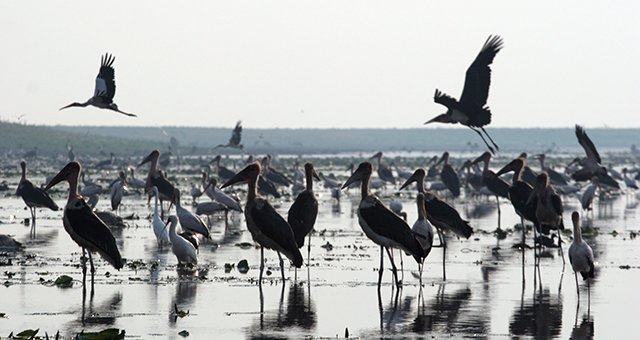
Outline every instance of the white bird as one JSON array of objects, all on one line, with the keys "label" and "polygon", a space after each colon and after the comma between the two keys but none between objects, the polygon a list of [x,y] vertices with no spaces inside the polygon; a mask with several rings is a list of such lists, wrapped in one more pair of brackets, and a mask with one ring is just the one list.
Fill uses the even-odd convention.
[{"label": "white bird", "polygon": [[122,200],[127,183],[124,171],[119,171],[119,181],[113,184],[111,188],[110,197],[112,210],[115,211],[117,210]]},{"label": "white bird", "polygon": [[580,273],[583,279],[587,281],[589,298],[590,300],[590,287],[589,278],[594,278],[594,269],[595,267],[593,253],[591,248],[582,238],[580,226],[580,217],[578,212],[574,211],[572,214],[572,218],[574,231],[574,238],[569,250],[569,256],[570,262],[574,271],[578,296],[579,298],[579,288],[577,274]]},{"label": "white bird", "polygon": [[169,235],[172,247],[173,254],[177,257],[179,264],[184,263],[190,263],[197,264],[198,260],[196,250],[193,244],[188,241],[183,237],[176,233],[176,226],[178,222],[178,217],[174,215],[170,215],[168,221],[170,224],[169,231]]},{"label": "white bird", "polygon": [[600,187],[600,184],[598,178],[594,176],[592,179],[592,184],[585,189],[582,194],[575,193],[579,199],[581,203],[583,210],[592,210],[592,203],[594,199],[597,195],[596,189]]},{"label": "white bird", "polygon": [[217,188],[217,180],[212,177],[207,185],[204,190],[211,199],[216,201],[226,206],[231,210],[237,211],[239,212],[243,212],[243,210],[239,203],[235,199],[224,193]]},{"label": "white bird", "polygon": [[157,187],[153,186],[152,189],[155,194],[155,203],[153,219],[152,223],[153,225],[153,230],[157,240],[158,244],[160,244],[163,242],[170,243],[169,235],[166,229],[166,225],[165,224],[160,217],[158,206],[158,201],[159,193]]},{"label": "white bird", "polygon": [[425,199],[423,193],[419,193],[417,197],[418,218],[412,227],[412,230],[416,238],[422,247],[424,251],[425,255],[421,260],[423,260],[417,265],[419,266],[420,280],[422,286],[422,277],[423,267],[424,261],[431,251],[434,237],[434,232],[433,227],[426,217],[427,216],[425,208]]}]

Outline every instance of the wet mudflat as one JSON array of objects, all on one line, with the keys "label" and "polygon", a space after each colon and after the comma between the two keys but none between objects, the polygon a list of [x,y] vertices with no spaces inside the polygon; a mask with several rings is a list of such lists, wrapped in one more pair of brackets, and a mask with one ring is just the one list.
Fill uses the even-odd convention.
[{"label": "wet mudflat", "polygon": [[[200,245],[198,266],[180,270],[169,246],[158,247],[149,218],[152,211],[143,195],[131,194],[124,198],[121,216],[135,215],[140,219],[126,220],[128,227],[112,228],[121,253],[128,263],[119,272],[95,255],[96,279],[93,294],[88,284],[84,295],[80,262],[81,250],[62,228],[62,211],[38,210],[36,238],[29,238],[30,227],[22,223],[30,214],[19,197],[0,198],[1,234],[10,234],[25,245],[24,251],[0,253],[0,275],[4,284],[0,289],[0,337],[28,329],[40,329],[39,335],[60,333],[67,338],[81,331],[98,331],[108,328],[125,329],[127,338],[154,339],[181,339],[179,332],[186,330],[194,339],[325,338],[345,337],[345,328],[352,338],[481,338],[494,339],[517,338],[635,338],[640,330],[637,315],[640,297],[636,292],[640,276],[640,254],[636,234],[640,228],[637,197],[623,194],[595,206],[593,215],[582,214],[582,223],[595,231],[584,237],[593,249],[597,264],[589,305],[586,283],[580,280],[580,302],[567,253],[571,238],[564,234],[565,267],[557,247],[545,249],[537,275],[534,266],[533,250],[512,249],[512,245],[521,241],[522,233],[513,227],[521,221],[507,201],[501,201],[501,227],[509,233],[499,241],[494,232],[499,223],[494,199],[456,199],[454,205],[476,232],[468,241],[448,235],[448,248],[434,248],[426,261],[421,289],[417,275],[417,265],[411,257],[403,256],[402,289],[398,291],[392,284],[390,266],[385,253],[385,270],[381,289],[377,287],[380,249],[362,233],[356,214],[359,197],[358,190],[345,194],[339,203],[330,197],[330,191],[317,185],[320,209],[312,239],[310,266],[295,271],[286,264],[287,281],[282,284],[276,252],[264,251],[269,272],[261,288],[257,285],[260,251],[253,244],[242,215],[232,213],[227,227],[220,216],[211,221],[212,239]],[[417,217],[413,190],[393,198],[402,201],[411,226]],[[565,223],[570,226],[570,212],[581,209],[576,198],[565,197]],[[59,288],[52,283],[62,274],[74,278],[71,288]],[[293,200],[288,197],[280,200],[270,199],[284,216]],[[378,194],[388,204],[396,190],[387,188]],[[237,262],[247,259],[250,267],[246,274],[238,271]],[[54,196],[60,206],[66,201],[66,193]],[[97,208],[107,210],[109,202],[103,199]],[[533,244],[529,230],[526,243]],[[401,264],[395,250],[396,264]],[[306,247],[302,252],[306,262]]]}]

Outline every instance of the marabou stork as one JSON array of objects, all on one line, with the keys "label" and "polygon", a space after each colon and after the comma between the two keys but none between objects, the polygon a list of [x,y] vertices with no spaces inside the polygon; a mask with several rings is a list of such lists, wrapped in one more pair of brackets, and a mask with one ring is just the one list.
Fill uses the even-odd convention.
[{"label": "marabou stork", "polygon": [[[78,193],[77,189],[81,165],[76,160],[67,164],[52,180],[44,189],[45,191],[62,181],[65,180],[69,183],[69,195],[67,203],[64,210],[63,220],[63,224],[66,230],[74,241],[83,249],[83,259],[87,249],[91,267],[91,279],[93,288],[95,271],[91,253],[96,251],[109,263],[118,270],[122,268],[124,263],[116,244],[115,239],[109,228],[94,212],[91,208]],[[83,260],[83,282],[86,275],[86,262]]]},{"label": "marabou stork", "polygon": [[448,190],[452,193],[454,197],[460,197],[460,186],[461,188],[460,179],[458,174],[448,161],[449,159],[449,152],[445,151],[443,155],[440,159],[437,164],[443,163],[443,167],[440,173],[440,176],[442,181]]},{"label": "marabou stork", "polygon": [[429,168],[426,174],[426,178],[435,178],[440,174],[440,170],[438,168],[438,161],[439,157],[437,155],[429,159],[429,160],[426,165],[433,163]]},{"label": "marabou stork", "polygon": [[242,144],[240,144],[242,131],[242,126],[241,124],[242,122],[243,121],[239,120],[236,125],[233,131],[230,139],[228,144],[224,145],[220,144],[213,149],[216,149],[221,147],[225,147],[236,148],[247,154],[249,153],[244,149]]},{"label": "marabou stork", "polygon": [[395,178],[392,172],[391,168],[382,162],[383,152],[379,151],[371,157],[368,159],[377,159],[378,164],[377,173],[380,179],[381,180],[385,182],[390,182],[395,185]]},{"label": "marabou stork", "polygon": [[[548,229],[554,230],[557,229],[558,233],[558,242],[560,247],[560,251],[562,251],[560,230],[564,229],[564,226],[562,217],[563,209],[561,197],[556,192],[549,184],[549,178],[546,172],[542,171],[538,176],[535,185],[531,194],[527,200],[527,204],[533,203],[537,219],[539,220],[543,234]],[[563,264],[564,262],[564,255],[562,252]]]},{"label": "marabou stork", "polygon": [[532,203],[526,204],[533,190],[532,186],[520,179],[520,174],[526,163],[525,158],[516,158],[516,159],[504,166],[495,176],[499,176],[510,171],[514,171],[514,174],[512,178],[512,183],[508,190],[508,197],[512,204],[516,212],[521,218],[521,225],[523,230],[522,245],[525,246],[526,230],[524,223],[525,219],[532,222],[536,230],[541,231],[539,220],[537,219],[535,210]]},{"label": "marabou stork", "polygon": [[601,165],[601,159],[595,146],[581,126],[576,125],[575,133],[579,143],[585,151],[586,155],[585,159],[576,158],[574,161],[584,167],[571,175],[571,178],[577,181],[588,181],[594,176],[598,176],[599,181],[603,184],[611,186],[619,190],[619,185],[607,172],[606,168]]},{"label": "marabou stork", "polygon": [[170,223],[169,230],[169,237],[171,242],[172,250],[173,254],[177,257],[179,264],[188,263],[197,264],[198,259],[195,246],[189,241],[182,236],[176,233],[176,226],[178,223],[178,217],[174,215],[170,215],[168,219],[167,223]]},{"label": "marabou stork", "polygon": [[291,206],[288,212],[287,220],[293,232],[298,248],[304,247],[304,239],[309,234],[308,249],[308,264],[310,260],[310,246],[311,236],[310,234],[313,229],[316,219],[318,211],[318,202],[313,191],[313,177],[320,180],[311,162],[304,163],[306,183],[306,189],[298,194],[297,198]]},{"label": "marabou stork", "polygon": [[157,167],[160,154],[159,150],[154,150],[137,166],[139,167],[148,162],[151,162],[147,178],[145,182],[145,192],[149,192],[153,186],[157,187],[160,195],[159,197],[161,205],[161,214],[163,214],[162,202],[172,200],[174,191],[174,187],[167,179],[160,169]]},{"label": "marabou stork", "polygon": [[427,218],[438,230],[441,246],[447,246],[441,232],[448,229],[460,237],[469,238],[473,233],[473,229],[469,226],[468,222],[462,219],[457,211],[450,205],[442,200],[436,195],[430,192],[425,191],[424,184],[424,180],[426,176],[426,171],[420,167],[413,174],[399,189],[400,191],[416,181],[417,185],[417,189],[419,193],[423,193],[425,197],[425,209],[427,213]]},{"label": "marabou stork", "polygon": [[277,185],[281,185],[288,186],[292,184],[292,181],[286,176],[274,168],[271,167],[271,162],[273,157],[270,153],[263,158],[261,165],[262,167],[262,176],[266,179],[272,182]]},{"label": "marabou stork", "polygon": [[163,242],[170,243],[169,235],[167,231],[165,223],[161,219],[158,209],[159,193],[157,187],[153,186],[152,189],[154,191],[155,195],[154,215],[152,220],[153,230],[159,245]]},{"label": "marabou stork", "polygon": [[192,187],[190,191],[190,195],[192,196],[192,202],[195,204],[197,198],[199,198],[203,193],[206,186],[207,173],[203,171],[201,175],[201,182]]},{"label": "marabou stork", "polygon": [[558,172],[551,168],[545,165],[546,156],[543,152],[543,154],[534,155],[533,157],[539,159],[542,171],[546,171],[549,176],[551,183],[553,183],[559,185],[568,185],[568,183],[564,176]]},{"label": "marabou stork", "polygon": [[119,181],[114,184],[111,188],[110,196],[112,211],[116,211],[120,205],[121,202],[124,195],[124,191],[127,184],[128,184],[126,178],[124,171],[119,171]]},{"label": "marabou stork", "polygon": [[127,113],[119,110],[117,105],[113,102],[113,98],[115,95],[115,89],[116,89],[114,77],[114,68],[112,67],[115,57],[107,53],[101,59],[101,65],[98,76],[97,75],[94,96],[84,103],[75,102],[64,107],[60,108],[60,110],[72,107],[85,107],[89,105],[104,109],[109,109],[128,116],[137,117],[135,114]]},{"label": "marabou stork", "polygon": [[221,159],[221,155],[217,155],[210,163],[211,164],[215,163],[216,165],[217,175],[222,179],[227,180],[231,178],[236,174],[235,171],[231,170],[228,168],[220,164]]},{"label": "marabou stork", "polygon": [[47,192],[33,185],[30,181],[26,179],[26,162],[22,161],[20,164],[22,170],[22,174],[16,190],[16,195],[21,197],[31,212],[32,220],[32,234],[35,234],[36,216],[36,208],[48,208],[56,212],[59,208],[55,201],[51,198]]},{"label": "marabou stork", "polygon": [[638,186],[635,180],[636,179],[630,178],[626,175],[628,174],[628,170],[627,168],[623,168],[622,171],[623,179],[626,186],[630,189],[638,189]]},{"label": "marabou stork", "polygon": [[402,169],[395,164],[396,163],[392,161],[390,164],[390,166],[395,167],[396,171],[396,172],[398,175],[398,177],[402,178],[406,180],[406,179],[410,178],[413,173],[409,171],[406,171]]},{"label": "marabou stork", "polygon": [[425,209],[425,199],[423,193],[419,193],[417,197],[418,220],[413,224],[412,231],[422,247],[424,252],[424,256],[419,264],[420,283],[422,286],[422,274],[424,261],[429,254],[432,248],[434,236],[433,227],[427,218],[427,213]]},{"label": "marabou stork", "polygon": [[463,90],[459,101],[452,97],[447,95],[437,89],[435,90],[434,101],[447,107],[447,112],[436,117],[426,122],[425,125],[433,122],[458,124],[459,123],[468,127],[477,133],[482,139],[492,153],[495,153],[494,149],[490,146],[477,128],[481,129],[489,139],[497,150],[499,150],[498,146],[491,138],[483,127],[491,122],[491,112],[486,104],[490,86],[491,70],[489,66],[493,61],[495,55],[499,52],[503,45],[502,37],[496,36],[489,36],[483,47],[474,61],[467,70]]},{"label": "marabou stork", "polygon": [[196,233],[202,234],[206,238],[210,238],[210,233],[208,227],[202,220],[199,216],[195,215],[183,207],[181,206],[180,193],[179,189],[175,188],[171,202],[171,204],[175,204],[176,208],[176,215],[178,216],[182,229],[192,231]]},{"label": "marabou stork", "polygon": [[525,164],[520,174],[521,179],[533,187],[535,185],[537,176],[538,174],[534,171],[527,165],[526,164],[526,160],[528,156],[528,152],[523,152],[517,157],[525,160]]},{"label": "marabou stork", "polygon": [[129,184],[132,188],[137,189],[144,189],[145,185],[145,181],[135,178],[135,169],[133,168],[129,168],[131,180],[128,181]]},{"label": "marabou stork", "polygon": [[579,288],[577,274],[580,273],[583,279],[587,281],[589,299],[590,301],[590,287],[589,278],[594,278],[595,270],[594,256],[591,248],[582,238],[580,224],[580,217],[578,212],[574,211],[572,214],[574,237],[573,241],[569,249],[569,257],[576,281],[577,293],[579,299]]},{"label": "marabou stork", "polygon": [[229,210],[236,211],[242,213],[243,210],[239,203],[235,198],[228,195],[223,192],[217,188],[217,180],[212,177],[207,185],[203,191],[213,200],[224,205],[228,209],[224,209],[225,215],[225,223],[228,223],[228,214]]},{"label": "marabou stork", "polygon": [[357,212],[359,219],[359,223],[364,232],[372,241],[381,246],[381,257],[379,275],[378,287],[380,287],[383,271],[383,264],[384,250],[386,250],[392,265],[393,274],[395,279],[396,286],[400,286],[397,273],[397,270],[390,252],[390,248],[395,248],[400,249],[412,255],[417,263],[421,263],[425,255],[424,249],[414,235],[406,222],[388,208],[374,195],[369,190],[369,183],[373,170],[373,166],[370,162],[366,161],[361,163],[353,174],[345,183],[342,187],[343,189],[356,180],[361,180],[361,200]]},{"label": "marabou stork", "polygon": [[257,191],[258,179],[261,173],[261,169],[260,162],[256,161],[246,167],[223,185],[221,188],[223,188],[245,180],[248,185],[247,196],[247,202],[245,206],[244,212],[248,229],[251,233],[252,237],[261,247],[261,259],[259,280],[259,284],[262,285],[262,275],[264,268],[264,248],[276,250],[280,260],[280,264],[283,280],[284,282],[284,265],[281,253],[291,260],[296,268],[301,268],[303,259],[296,243],[293,231],[288,223],[265,198],[259,196]]},{"label": "marabou stork", "polygon": [[500,206],[499,197],[508,198],[508,191],[510,186],[506,181],[499,177],[494,175],[496,174],[489,169],[490,162],[492,157],[490,152],[486,152],[471,163],[474,165],[483,160],[484,164],[482,175],[482,184],[488,188],[492,192],[496,198],[496,201],[498,213],[498,227],[500,227],[501,217],[501,213]]}]

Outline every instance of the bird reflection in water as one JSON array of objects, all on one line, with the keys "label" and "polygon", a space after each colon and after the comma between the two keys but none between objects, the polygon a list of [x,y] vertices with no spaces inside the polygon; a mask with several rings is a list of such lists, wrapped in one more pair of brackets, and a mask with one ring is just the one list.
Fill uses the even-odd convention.
[{"label": "bird reflection in water", "polygon": [[409,297],[402,298],[402,290],[400,289],[396,290],[392,289],[392,295],[387,308],[383,307],[381,292],[378,289],[378,298],[380,317],[380,329],[381,333],[389,332],[396,333],[399,331],[396,327],[397,325],[401,325],[408,321],[413,313],[412,303],[415,298],[407,296]]},{"label": "bird reflection in water", "polygon": [[[168,306],[169,310],[173,311],[177,308],[179,310],[186,310],[193,309],[195,300],[197,294],[198,282],[188,282],[178,282],[176,286],[176,292],[173,298],[169,307]],[[169,313],[169,320],[171,324],[175,324],[177,317],[177,313]]]},{"label": "bird reflection in water", "polygon": [[255,339],[270,338],[274,333],[291,332],[311,333],[315,329],[317,322],[317,316],[315,304],[311,298],[310,289],[310,283],[294,282],[289,286],[287,296],[286,305],[284,300],[286,285],[282,286],[278,309],[264,311],[264,301],[262,291],[262,287],[260,287],[260,316],[254,322],[247,331],[249,339]]},{"label": "bird reflection in water", "polygon": [[570,339],[593,339],[595,332],[595,323],[592,316],[588,314],[583,315],[580,324],[578,324],[578,315],[576,312],[576,321],[572,330]]},{"label": "bird reflection in water", "polygon": [[90,325],[105,325],[107,326],[114,325],[122,307],[122,291],[115,291],[112,296],[98,305],[94,305],[94,295],[92,289],[87,306],[86,290],[83,290],[82,308],[82,312],[80,320],[73,322],[69,329],[77,329],[79,324],[83,327]]},{"label": "bird reflection in water", "polygon": [[447,334],[452,332],[469,334],[478,333],[484,333],[484,331],[476,332],[477,329],[469,329],[477,322],[471,322],[461,315],[462,310],[466,308],[472,296],[471,290],[467,287],[462,288],[451,294],[445,294],[446,283],[439,286],[435,299],[426,303],[422,302],[419,306],[417,314],[411,326],[411,331],[415,333],[434,332],[440,332]]},{"label": "bird reflection in water", "polygon": [[544,288],[537,289],[534,282],[534,295],[531,300],[525,301],[524,292],[524,286],[522,294],[521,304],[514,312],[509,325],[509,330],[511,334],[518,335],[526,335],[544,339],[557,338],[560,334],[562,326],[562,299],[560,293],[551,296],[548,288]]}]

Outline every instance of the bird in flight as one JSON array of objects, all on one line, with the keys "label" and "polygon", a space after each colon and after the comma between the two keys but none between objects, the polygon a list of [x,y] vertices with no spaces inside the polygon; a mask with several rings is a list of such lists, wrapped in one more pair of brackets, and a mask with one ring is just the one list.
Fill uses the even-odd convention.
[{"label": "bird in flight", "polygon": [[242,144],[240,144],[242,131],[242,120],[238,121],[233,131],[230,139],[228,144],[224,145],[225,144],[220,144],[214,148],[214,150],[221,147],[225,147],[236,148],[248,154],[248,152],[244,149]]},{"label": "bird in flight", "polygon": [[104,109],[109,109],[128,116],[137,117],[137,115],[124,112],[119,110],[117,104],[113,102],[113,98],[115,95],[115,89],[116,89],[114,77],[114,69],[112,65],[115,60],[114,56],[107,53],[101,59],[101,65],[98,76],[97,75],[94,96],[84,103],[75,102],[64,107],[60,108],[60,110],[72,107],[85,107],[89,105]]},{"label": "bird in flight", "polygon": [[483,127],[491,123],[491,112],[486,104],[489,90],[491,74],[491,70],[489,66],[493,61],[494,57],[503,46],[503,42],[501,36],[490,36],[487,40],[476,58],[467,70],[463,90],[459,101],[458,100],[436,89],[434,97],[434,101],[447,107],[447,112],[440,115],[426,122],[428,124],[433,122],[454,124],[459,123],[468,127],[480,135],[480,136],[492,153],[495,153],[494,149],[489,145],[478,128],[482,130],[492,143],[496,150],[500,150],[498,146],[491,138]]}]

